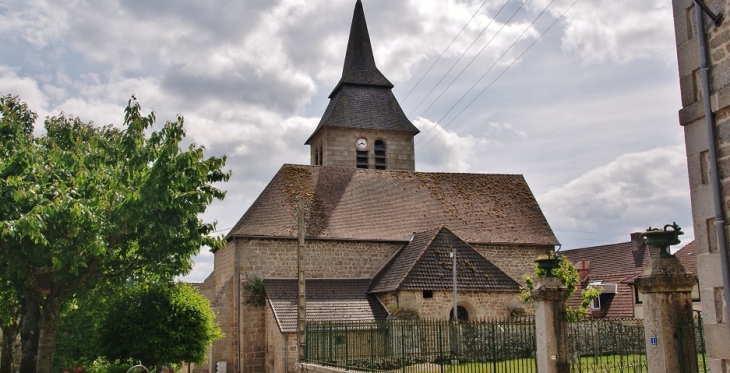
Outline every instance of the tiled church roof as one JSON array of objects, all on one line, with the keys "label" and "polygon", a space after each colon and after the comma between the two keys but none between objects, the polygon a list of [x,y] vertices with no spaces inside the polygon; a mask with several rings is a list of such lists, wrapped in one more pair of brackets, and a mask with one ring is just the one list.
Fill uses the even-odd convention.
[{"label": "tiled church roof", "polygon": [[291,165],[284,165],[245,214],[231,230],[227,237],[249,236],[296,237],[295,212],[296,196],[304,196],[309,200],[307,230],[308,238],[327,238],[368,240],[407,241],[413,233],[444,225],[466,242],[558,245],[557,240],[522,175],[444,173],[431,173],[404,171],[385,171],[365,169]]},{"label": "tiled church roof", "polygon": [[398,251],[376,275],[370,288],[370,292],[374,293],[387,292],[398,290],[451,290],[453,274],[452,260],[449,256],[452,250],[456,250],[457,262],[457,288],[462,291],[491,292],[519,292],[519,284],[482,256],[469,245],[458,237],[444,226],[415,234],[410,242]]},{"label": "tiled church roof", "polygon": [[305,144],[309,144],[313,136],[323,127],[337,127],[405,131],[415,135],[420,132],[406,117],[391,90],[393,85],[377,68],[374,57],[361,1],[358,0],[354,12],[342,75],[341,79],[330,95],[330,102],[324,114],[317,127]]},{"label": "tiled church roof", "polygon": [[[367,295],[367,289],[371,279],[306,279],[306,320],[311,321],[362,321],[385,320],[388,314],[382,304],[372,295]],[[267,297],[281,331],[285,333],[296,332],[297,320],[297,279],[264,279],[264,284]]]}]

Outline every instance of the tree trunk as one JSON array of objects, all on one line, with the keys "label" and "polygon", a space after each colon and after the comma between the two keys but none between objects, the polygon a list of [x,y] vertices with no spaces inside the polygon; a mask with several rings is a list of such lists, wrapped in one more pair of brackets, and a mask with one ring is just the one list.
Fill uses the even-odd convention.
[{"label": "tree trunk", "polygon": [[30,291],[26,290],[23,297],[22,312],[20,328],[21,342],[21,356],[20,373],[35,373],[38,349],[39,334],[40,305]]},{"label": "tree trunk", "polygon": [[3,328],[2,329],[2,351],[0,354],[0,373],[12,373],[12,364],[14,357],[14,347],[15,341],[19,332],[19,326],[16,320],[16,324]]},{"label": "tree trunk", "polygon": [[46,373],[51,372],[53,364],[53,356],[55,344],[55,334],[61,309],[60,302],[57,298],[51,296],[42,302],[43,309],[40,326],[40,334],[38,350],[36,373]]}]

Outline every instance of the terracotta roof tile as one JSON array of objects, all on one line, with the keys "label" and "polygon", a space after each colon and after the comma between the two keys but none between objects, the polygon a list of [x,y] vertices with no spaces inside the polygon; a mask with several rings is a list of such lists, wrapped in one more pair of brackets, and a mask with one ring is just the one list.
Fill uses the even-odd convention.
[{"label": "terracotta roof tile", "polygon": [[[367,290],[371,279],[306,279],[306,320],[311,321],[369,321],[386,319],[388,314],[382,304],[372,295],[368,295]],[[264,279],[264,284],[268,301],[273,311],[281,331],[286,333],[296,332],[297,316],[297,279]]]},{"label": "terracotta roof tile", "polygon": [[[613,295],[603,294],[601,306],[601,310],[592,312],[591,317],[624,318],[633,317],[633,291],[631,285],[649,263],[651,255],[658,253],[658,249],[628,242],[605,245],[562,251],[574,264],[584,260],[588,261],[590,266],[589,278],[583,279],[579,287],[568,302],[571,307],[576,308],[580,305],[582,298],[581,291],[585,289],[591,281],[601,280],[605,283],[617,283],[617,293]],[[693,241],[678,250],[675,254],[688,272],[697,274],[695,241]]]},{"label": "terracotta roof tile", "polygon": [[459,290],[481,292],[519,292],[519,284],[512,279],[444,226],[415,234],[410,242],[398,251],[376,275],[370,288],[372,293],[388,292],[398,290],[451,290],[453,274],[452,260],[449,255],[453,249],[457,252],[457,286]]},{"label": "terracotta roof tile", "polygon": [[296,196],[305,196],[309,201],[307,236],[311,238],[406,241],[416,232],[444,225],[466,242],[557,245],[558,242],[522,175],[443,173],[432,173],[405,171],[387,171],[333,167],[284,165],[254,203],[229,233],[228,237],[239,236],[263,236],[296,237],[296,229],[294,216]]}]

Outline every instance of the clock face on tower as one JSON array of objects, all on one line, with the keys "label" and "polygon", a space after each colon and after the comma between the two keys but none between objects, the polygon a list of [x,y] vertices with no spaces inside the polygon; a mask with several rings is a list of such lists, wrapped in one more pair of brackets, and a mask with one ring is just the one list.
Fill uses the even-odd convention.
[{"label": "clock face on tower", "polygon": [[367,139],[363,138],[358,138],[356,142],[356,146],[358,150],[363,150],[367,148],[368,144]]}]

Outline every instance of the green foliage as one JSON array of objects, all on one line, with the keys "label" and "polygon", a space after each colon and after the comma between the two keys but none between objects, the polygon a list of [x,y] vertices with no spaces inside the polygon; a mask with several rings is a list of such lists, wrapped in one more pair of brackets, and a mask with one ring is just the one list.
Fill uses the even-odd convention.
[{"label": "green foliage", "polygon": [[[45,135],[33,136],[33,125],[37,116],[15,97],[5,96],[0,99],[0,261],[24,281],[18,288],[28,288],[35,302],[43,308],[44,317],[40,327],[44,335],[55,335],[55,317],[81,287],[94,288],[100,283],[121,282],[131,277],[148,280],[167,279],[187,273],[192,268],[192,258],[203,245],[215,249],[225,245],[223,237],[214,237],[215,223],[205,223],[199,217],[214,199],[224,199],[225,193],[212,185],[229,179],[229,173],[223,171],[225,158],[205,157],[202,147],[191,145],[185,148],[180,145],[185,135],[182,115],[154,131],[155,114],[142,115],[139,103],[132,97],[125,110],[124,123],[122,129],[111,126],[97,127],[70,116],[62,115],[45,119]],[[39,347],[38,370],[50,370],[54,338],[43,338]],[[50,295],[42,289],[37,274],[50,274]],[[3,281],[0,287],[7,288]]]},{"label": "green foliage", "polygon": [[245,304],[256,306],[261,306],[265,305],[266,297],[265,291],[264,284],[262,279],[258,277],[253,277],[247,281],[244,285],[244,291],[246,292],[245,299]]},{"label": "green foliage", "polygon": [[99,347],[102,354],[110,360],[131,358],[140,361],[146,366],[167,365],[183,362],[193,362],[200,363],[204,360],[207,348],[213,341],[222,337],[222,333],[214,320],[215,316],[207,300],[194,288],[187,284],[176,284],[166,283],[148,286],[137,285],[113,300],[110,304],[109,311],[99,327]]},{"label": "green foliage", "polygon": [[[569,291],[569,298],[573,295],[580,282],[580,276],[578,271],[566,256],[563,255],[559,257],[559,266],[551,271]],[[577,310],[572,309],[570,306],[566,306],[567,317],[571,321],[577,321],[583,319],[588,313],[588,308],[592,300],[598,299],[602,289],[596,288],[590,288],[581,291],[582,297],[581,304]],[[547,277],[547,272],[537,267],[537,263],[535,266],[534,275],[524,274],[523,279],[526,285],[520,287],[521,291],[519,298],[524,302],[531,302],[531,293],[534,289],[536,279]]]},{"label": "green foliage", "polygon": [[389,312],[390,318],[394,319],[403,320],[415,320],[420,319],[420,315],[419,315],[417,310],[411,308],[407,308],[399,306],[394,304],[394,305],[389,306],[388,310]]},{"label": "green foliage", "polygon": [[108,309],[108,304],[116,295],[124,292],[124,285],[117,285],[86,291],[79,292],[71,301],[67,302],[59,318],[53,364],[55,372],[73,371],[78,367],[105,366],[109,363],[99,359],[100,355],[99,347],[99,326]]}]

